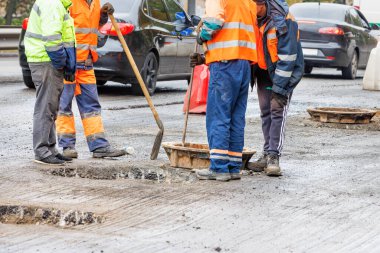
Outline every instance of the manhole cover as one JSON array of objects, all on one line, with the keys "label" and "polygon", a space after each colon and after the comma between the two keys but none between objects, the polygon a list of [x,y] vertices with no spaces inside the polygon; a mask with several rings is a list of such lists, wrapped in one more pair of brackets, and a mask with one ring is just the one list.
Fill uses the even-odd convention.
[{"label": "manhole cover", "polygon": [[347,108],[323,107],[317,108],[307,110],[313,120],[318,121],[325,123],[331,123],[352,124],[369,124],[372,118],[376,115],[376,111],[372,110],[363,109]]}]

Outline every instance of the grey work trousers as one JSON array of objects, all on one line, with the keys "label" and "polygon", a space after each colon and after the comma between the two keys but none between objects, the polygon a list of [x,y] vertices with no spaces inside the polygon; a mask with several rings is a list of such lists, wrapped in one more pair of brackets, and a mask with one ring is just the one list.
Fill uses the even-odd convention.
[{"label": "grey work trousers", "polygon": [[43,62],[41,63],[29,63],[33,82],[34,82],[36,89],[36,99],[33,118],[33,147],[36,159],[40,160],[52,155],[57,155],[58,151],[56,148],[56,134],[55,121],[57,117],[59,106],[60,97],[63,90],[63,72],[56,70],[50,62]]},{"label": "grey work trousers", "polygon": [[268,71],[260,69],[256,72],[257,82],[257,89],[260,111],[261,111],[262,129],[264,137],[264,143],[263,152],[266,154],[274,154],[281,155],[285,139],[285,132],[286,120],[290,102],[291,98],[291,94],[289,95],[288,104],[284,107],[278,104],[276,100],[271,100],[272,94],[272,88],[273,84],[270,78]]}]

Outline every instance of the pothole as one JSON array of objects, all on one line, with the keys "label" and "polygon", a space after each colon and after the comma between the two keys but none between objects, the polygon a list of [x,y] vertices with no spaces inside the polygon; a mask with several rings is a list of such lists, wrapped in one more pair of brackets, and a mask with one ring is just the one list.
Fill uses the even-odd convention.
[{"label": "pothole", "polygon": [[115,180],[122,179],[143,180],[160,183],[172,183],[191,182],[196,181],[196,175],[189,170],[173,168],[166,164],[160,165],[154,165],[151,163],[142,163],[138,165],[129,164],[125,164],[125,162],[106,161],[102,162],[94,162],[90,160],[84,160],[78,161],[79,160],[61,167],[54,167],[42,170],[54,176],[84,178],[98,180]]},{"label": "pothole", "polygon": [[104,217],[95,214],[91,212],[84,212],[75,210],[71,210],[67,211],[58,209],[50,208],[46,208],[30,206],[6,205],[0,205],[0,223],[9,224],[24,224],[47,225],[53,225],[63,227],[69,227],[81,225],[87,225],[92,224],[103,223],[105,219]]}]

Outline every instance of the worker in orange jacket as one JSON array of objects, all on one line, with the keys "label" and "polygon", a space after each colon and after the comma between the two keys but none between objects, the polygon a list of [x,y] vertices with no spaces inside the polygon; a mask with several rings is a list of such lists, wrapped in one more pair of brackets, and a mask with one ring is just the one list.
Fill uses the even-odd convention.
[{"label": "worker in orange jacket", "polygon": [[[255,74],[257,81],[257,91],[261,115],[263,136],[264,138],[263,153],[257,160],[247,165],[247,168],[256,172],[264,171],[269,176],[281,176],[280,158],[285,141],[285,135],[286,121],[291,98],[294,90],[303,77],[304,61],[299,35],[298,25],[291,14],[285,11],[287,9],[280,6],[281,1],[277,0],[255,0],[257,7],[257,12],[259,31],[257,44],[258,54],[258,67]],[[276,20],[283,20],[281,29],[277,24]]]},{"label": "worker in orange jacket", "polygon": [[114,157],[121,156],[126,154],[125,149],[115,149],[111,147],[105,136],[101,113],[101,106],[99,101],[93,65],[98,59],[98,55],[96,51],[97,45],[97,35],[98,29],[108,21],[108,14],[113,14],[114,10],[113,6],[109,2],[100,7],[100,0],[72,0],[73,4],[70,10],[70,14],[74,21],[77,49],[76,53],[77,63],[77,69],[75,75],[75,81],[71,82],[65,82],[64,89],[60,101],[59,113],[56,122],[59,146],[63,148],[63,153],[65,157],[77,158],[78,154],[75,148],[76,140],[76,132],[72,107],[72,101],[75,95],[79,109],[86,138],[90,152],[93,152],[93,158]]},{"label": "worker in orange jacket", "polygon": [[206,0],[206,13],[201,30],[197,38],[198,44],[207,44],[207,51],[204,58],[201,54],[192,54],[191,59],[191,65],[195,66],[204,62],[210,66],[210,76],[206,117],[206,124],[210,153],[210,170],[201,170],[197,172],[197,177],[202,180],[209,180],[228,181],[232,179],[240,179],[240,169],[242,165],[242,155],[244,144],[245,117],[251,72],[251,63],[257,63],[256,38],[256,6],[252,0]]}]

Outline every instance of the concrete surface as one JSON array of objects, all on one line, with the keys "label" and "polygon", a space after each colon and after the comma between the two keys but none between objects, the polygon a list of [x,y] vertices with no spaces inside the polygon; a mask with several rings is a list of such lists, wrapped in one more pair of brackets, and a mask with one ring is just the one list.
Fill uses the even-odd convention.
[{"label": "concrete surface", "polygon": [[[137,155],[116,159],[96,160],[91,158],[87,149],[79,119],[77,117],[79,160],[65,167],[57,169],[32,164],[33,154],[31,148],[31,125],[35,93],[20,83],[0,82],[1,133],[0,138],[0,205],[33,206],[63,210],[77,210],[94,213],[105,218],[105,222],[64,228],[51,225],[0,224],[0,252],[283,252],[380,252],[380,133],[378,128],[356,128],[352,130],[324,127],[309,121],[305,108],[317,106],[379,108],[380,93],[361,90],[362,76],[354,81],[341,80],[338,72],[334,70],[316,70],[313,75],[306,76],[294,93],[287,128],[287,139],[283,156],[281,160],[284,176],[280,178],[269,178],[261,174],[245,174],[242,180],[226,183],[197,181],[191,172],[168,167],[166,154],[161,150],[157,161],[150,161],[149,156],[157,128],[143,98],[130,96],[130,88],[122,85],[112,84],[99,88],[106,131],[111,143],[117,146],[134,146]],[[164,141],[181,141],[183,122],[182,103],[186,87],[186,81],[160,83],[154,99],[166,129]],[[249,95],[249,109],[247,113],[246,145],[260,151],[262,143],[256,91]],[[189,121],[188,141],[205,142],[205,116],[191,115]]]}]

